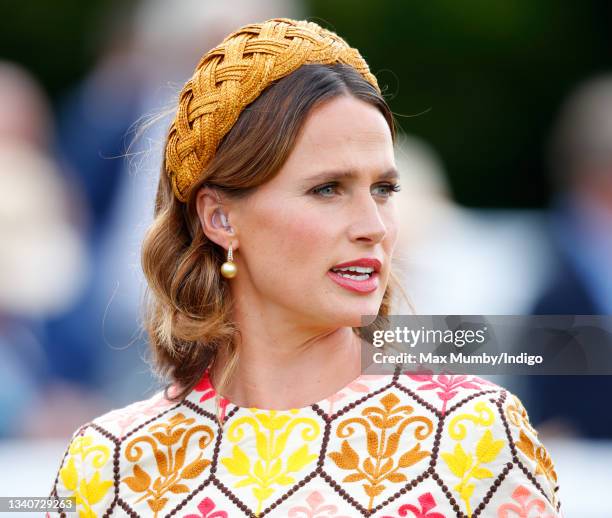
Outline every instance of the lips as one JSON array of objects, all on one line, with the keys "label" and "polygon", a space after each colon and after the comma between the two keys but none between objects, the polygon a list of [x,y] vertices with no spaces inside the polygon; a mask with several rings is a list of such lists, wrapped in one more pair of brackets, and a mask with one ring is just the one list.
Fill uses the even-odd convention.
[{"label": "lips", "polygon": [[376,272],[380,272],[381,266],[381,261],[375,258],[360,258],[358,259],[338,264],[332,267],[332,270],[335,269],[345,268],[353,266],[357,267],[357,266],[361,267],[372,268]]},{"label": "lips", "polygon": [[342,263],[336,265],[329,270],[327,274],[336,284],[350,291],[361,293],[369,293],[376,290],[379,284],[379,274],[381,267],[381,263],[378,259],[372,258],[362,258]]},{"label": "lips", "polygon": [[379,283],[378,278],[379,274],[375,272],[369,275],[367,279],[361,280],[352,279],[341,275],[330,270],[327,274],[336,284],[350,291],[360,293],[369,293],[377,290]]}]

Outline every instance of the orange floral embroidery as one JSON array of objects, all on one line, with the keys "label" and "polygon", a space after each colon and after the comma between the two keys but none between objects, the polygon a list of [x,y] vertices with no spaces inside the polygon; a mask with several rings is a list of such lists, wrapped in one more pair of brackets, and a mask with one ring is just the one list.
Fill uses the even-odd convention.
[{"label": "orange floral embroidery", "polygon": [[516,442],[516,447],[520,449],[528,457],[536,463],[536,475],[541,474],[546,475],[547,479],[555,483],[557,482],[557,475],[554,468],[554,464],[546,449],[540,444],[536,445],[521,429],[520,434],[520,438],[518,442]]},{"label": "orange floral embroidery", "polygon": [[[200,431],[205,435],[198,440],[198,446],[203,451],[213,440],[214,434],[211,428],[205,425],[190,426],[195,422],[195,418],[187,418],[181,413],[177,413],[167,423],[159,423],[152,426],[147,430],[152,434],[137,437],[128,443],[125,455],[128,461],[137,462],[143,456],[143,449],[136,444],[143,443],[149,444],[153,451],[159,476],[152,482],[151,475],[137,464],[133,465],[133,475],[122,480],[132,491],[143,494],[135,503],[147,498],[147,503],[156,516],[162,510],[168,501],[163,495],[169,491],[173,493],[189,493],[189,487],[179,482],[183,479],[193,479],[199,476],[212,461],[202,458],[202,452],[186,466],[183,468],[189,442],[192,436]],[[180,442],[180,446],[173,453],[173,446]]]},{"label": "orange floral embroidery", "polygon": [[386,487],[383,482],[399,483],[407,481],[407,476],[399,470],[415,464],[432,453],[420,449],[422,444],[418,441],[415,446],[402,454],[396,462],[394,456],[398,449],[400,439],[406,428],[412,423],[421,423],[414,430],[414,437],[420,441],[427,438],[433,431],[433,422],[425,416],[413,415],[414,407],[407,405],[397,406],[401,400],[391,393],[381,398],[382,408],[373,406],[364,408],[361,413],[364,417],[351,418],[341,422],[336,431],[338,437],[350,437],[354,432],[353,424],[362,425],[366,431],[368,456],[362,463],[359,456],[346,439],[342,442],[340,451],[327,454],[339,468],[355,472],[343,478],[342,482],[355,482],[366,480],[362,487],[369,498],[368,510],[373,507],[374,500]]},{"label": "orange floral embroidery", "polygon": [[519,399],[515,396],[513,396],[513,404],[509,405],[506,409],[506,416],[509,422],[517,427],[521,428],[525,428],[531,432],[534,436],[537,435],[537,431],[531,426],[526,410]]}]

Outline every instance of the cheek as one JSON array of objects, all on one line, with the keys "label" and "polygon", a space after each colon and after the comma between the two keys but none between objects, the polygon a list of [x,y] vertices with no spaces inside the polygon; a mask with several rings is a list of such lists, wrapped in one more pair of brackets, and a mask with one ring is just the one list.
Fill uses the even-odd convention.
[{"label": "cheek", "polygon": [[399,220],[397,214],[397,210],[395,206],[392,206],[388,213],[383,216],[384,223],[387,230],[387,232],[384,240],[385,244],[384,245],[385,249],[388,253],[392,253],[393,249],[394,249],[398,239],[399,235]]},{"label": "cheek", "polygon": [[283,279],[291,277],[292,281],[283,287],[288,288],[293,284],[299,284],[301,280],[308,281],[318,275],[323,277],[332,261],[333,242],[338,239],[329,225],[329,221],[319,215],[314,211],[309,211],[304,208],[300,209],[296,202],[291,206],[262,211],[257,219],[258,225],[258,230],[252,234],[257,237],[254,248],[261,257],[267,257],[267,266],[264,270],[266,275],[274,278],[276,283],[281,283]]},{"label": "cheek", "polygon": [[397,225],[388,226],[388,232],[385,240],[386,244],[385,248],[387,249],[389,253],[393,253],[397,243],[399,235],[399,230]]},{"label": "cheek", "polygon": [[285,256],[296,271],[313,271],[313,273],[327,265],[330,260],[328,255],[332,252],[333,232],[326,224],[324,220],[318,219],[313,213],[310,218],[288,216],[279,232],[283,232],[283,247]]}]

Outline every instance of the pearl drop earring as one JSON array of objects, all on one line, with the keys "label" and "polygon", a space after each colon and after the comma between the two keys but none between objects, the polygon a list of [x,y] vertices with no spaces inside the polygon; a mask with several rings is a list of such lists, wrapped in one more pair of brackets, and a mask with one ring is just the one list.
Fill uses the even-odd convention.
[{"label": "pearl drop earring", "polygon": [[229,248],[227,254],[227,261],[223,263],[220,270],[223,277],[228,278],[234,278],[237,273],[237,265],[233,261],[233,255],[232,244],[230,241]]}]

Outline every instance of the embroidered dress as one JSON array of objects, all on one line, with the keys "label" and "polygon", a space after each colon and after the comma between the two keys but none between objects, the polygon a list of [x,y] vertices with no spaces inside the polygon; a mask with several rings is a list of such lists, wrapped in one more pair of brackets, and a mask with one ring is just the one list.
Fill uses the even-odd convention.
[{"label": "embroidered dress", "polygon": [[[224,425],[222,431],[215,420],[215,392],[206,373],[182,403],[169,403],[160,391],[151,398],[102,415],[74,432],[60,467],[50,496],[76,496],[78,517],[143,517],[224,518],[257,517],[310,518],[401,517],[436,518],[488,517],[509,518],[560,518],[557,477],[552,460],[537,436],[519,399],[500,387],[476,376],[411,374],[397,371],[392,375],[362,375],[330,397],[305,408],[276,411],[239,407],[222,398]],[[49,517],[72,515],[48,513]]]}]

